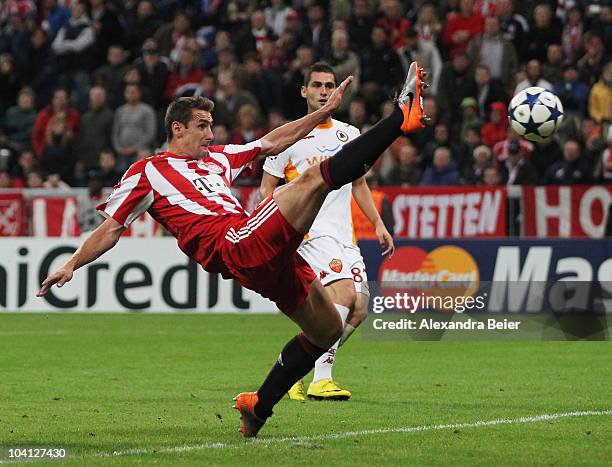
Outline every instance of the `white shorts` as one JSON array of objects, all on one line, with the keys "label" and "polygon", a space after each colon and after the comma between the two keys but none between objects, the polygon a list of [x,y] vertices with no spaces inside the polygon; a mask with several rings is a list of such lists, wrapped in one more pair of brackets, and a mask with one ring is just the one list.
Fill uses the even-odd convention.
[{"label": "white shorts", "polygon": [[322,236],[306,240],[300,245],[298,252],[308,263],[312,268],[324,286],[341,279],[351,279],[354,284],[356,292],[369,295],[365,265],[359,249],[356,245],[345,245],[339,242],[335,238],[328,236]]}]

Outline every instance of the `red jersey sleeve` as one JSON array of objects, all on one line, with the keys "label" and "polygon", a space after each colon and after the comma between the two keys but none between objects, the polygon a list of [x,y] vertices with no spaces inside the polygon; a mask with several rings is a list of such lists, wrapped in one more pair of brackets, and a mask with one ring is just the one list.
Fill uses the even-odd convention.
[{"label": "red jersey sleeve", "polygon": [[121,180],[113,189],[107,200],[97,206],[97,210],[105,217],[109,217],[114,219],[121,224],[126,227],[147,210],[153,202],[154,198],[153,190],[145,173],[145,168],[148,160],[140,160],[135,163],[126,171]]},{"label": "red jersey sleeve", "polygon": [[261,141],[257,140],[250,143],[239,145],[235,145],[213,146],[209,147],[209,156],[226,167],[228,179],[230,183],[239,175],[241,171],[259,155],[261,151]]}]

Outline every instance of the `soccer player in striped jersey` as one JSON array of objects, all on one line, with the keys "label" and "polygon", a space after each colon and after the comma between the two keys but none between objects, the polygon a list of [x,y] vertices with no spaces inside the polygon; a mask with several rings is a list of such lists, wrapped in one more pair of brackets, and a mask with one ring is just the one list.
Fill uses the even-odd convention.
[{"label": "soccer player in striped jersey", "polygon": [[165,119],[168,147],[167,152],[133,163],[107,200],[98,207],[106,219],[83,243],[66,263],[42,282],[38,296],[42,296],[56,283],[60,288],[71,279],[75,270],[93,261],[114,246],[129,224],[146,210],[177,238],[179,247],[206,270],[230,278],[270,299],[303,330],[286,344],[258,391],[237,394],[235,407],[241,414],[241,432],[244,437],[254,437],[272,414],[272,410],[292,385],[312,369],[316,360],[338,340],[342,333],[341,320],[329,296],[308,264],[296,251],[311,226],[327,194],[361,177],[390,143],[400,135],[420,130],[425,126],[421,95],[423,73],[416,61],[411,67],[393,113],[347,145],[336,155],[309,169],[291,183],[277,190],[248,215],[228,188],[242,168],[256,157],[279,154],[328,119],[338,107],[351,77],[342,82],[320,109],[274,130],[255,142],[240,146],[212,146],[212,101],[201,97],[185,97],[174,100],[168,108]]},{"label": "soccer player in striped jersey", "polygon": [[[330,193],[325,200],[311,228],[298,251],[313,269],[328,292],[341,318],[343,325],[343,335],[333,346],[316,361],[312,382],[308,388],[307,394],[310,399],[329,400],[345,400],[351,398],[351,392],[339,386],[332,378],[332,369],[338,347],[347,340],[355,329],[367,316],[369,293],[364,261],[354,238],[351,211],[351,194],[373,224],[384,254],[392,254],[394,249],[393,240],[379,215],[363,176],[356,181]],[[282,178],[289,183],[314,165],[338,153],[343,145],[356,138],[360,133],[357,128],[330,117],[299,141],[278,155],[266,158],[260,190],[264,197],[269,196]],[[333,68],[325,62],[317,62],[311,66],[305,76],[300,95],[306,100],[308,113],[312,113],[326,104],[337,83]],[[305,399],[303,380],[299,380],[288,392],[289,399],[301,401]]]}]

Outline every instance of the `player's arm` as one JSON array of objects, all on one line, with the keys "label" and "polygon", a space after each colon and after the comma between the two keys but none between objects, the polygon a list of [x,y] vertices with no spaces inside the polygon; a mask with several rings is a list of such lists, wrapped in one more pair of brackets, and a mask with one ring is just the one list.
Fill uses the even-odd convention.
[{"label": "player's arm", "polygon": [[261,150],[259,154],[263,156],[279,154],[293,144],[309,134],[316,126],[330,118],[340,105],[344,91],[353,79],[350,75],[335,89],[324,106],[317,110],[297,120],[285,124],[275,129],[261,138]]},{"label": "player's arm", "polygon": [[99,227],[94,230],[66,263],[55,272],[47,277],[43,282],[37,296],[40,297],[46,294],[53,284],[57,284],[59,288],[72,279],[73,274],[75,270],[93,261],[116,245],[121,235],[126,229],[123,225],[111,218],[107,218]]},{"label": "player's arm", "polygon": [[383,250],[382,255],[387,255],[392,256],[394,252],[394,243],[393,238],[388,231],[380,215],[377,210],[370,190],[363,176],[352,183],[352,194],[357,204],[374,227],[380,244]]},{"label": "player's arm", "polygon": [[262,198],[263,199],[267,197],[272,194],[274,190],[278,185],[280,178],[273,175],[264,170],[259,190]]}]

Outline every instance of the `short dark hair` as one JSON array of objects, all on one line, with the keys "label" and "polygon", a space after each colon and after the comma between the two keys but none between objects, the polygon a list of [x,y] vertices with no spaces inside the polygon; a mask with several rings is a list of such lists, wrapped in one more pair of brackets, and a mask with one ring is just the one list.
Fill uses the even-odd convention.
[{"label": "short dark hair", "polygon": [[186,126],[187,126],[192,117],[192,112],[194,109],[212,112],[214,108],[214,102],[207,98],[200,96],[195,96],[191,97],[180,97],[172,101],[168,107],[165,116],[164,123],[167,139],[168,142],[172,141],[173,136],[172,131],[172,123],[176,121],[181,123]]},{"label": "short dark hair", "polygon": [[333,68],[326,62],[322,61],[318,61],[309,67],[305,75],[304,80],[304,86],[307,86],[310,81],[312,73],[317,72],[328,73],[333,75],[335,83],[337,84],[337,77],[335,72]]}]

